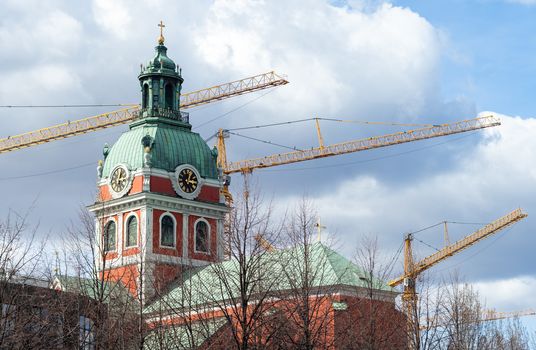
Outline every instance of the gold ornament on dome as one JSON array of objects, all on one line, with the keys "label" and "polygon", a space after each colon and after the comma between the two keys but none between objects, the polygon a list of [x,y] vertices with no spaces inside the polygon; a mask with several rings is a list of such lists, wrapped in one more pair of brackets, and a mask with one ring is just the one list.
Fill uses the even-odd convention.
[{"label": "gold ornament on dome", "polygon": [[166,26],[163,23],[163,21],[159,21],[161,22],[157,25],[160,27],[160,35],[158,39],[158,43],[159,45],[163,45],[164,43],[163,29]]}]

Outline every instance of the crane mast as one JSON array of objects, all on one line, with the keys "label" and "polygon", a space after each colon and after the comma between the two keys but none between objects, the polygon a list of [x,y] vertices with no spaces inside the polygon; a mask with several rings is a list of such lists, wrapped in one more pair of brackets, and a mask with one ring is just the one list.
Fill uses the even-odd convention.
[{"label": "crane mast", "polygon": [[410,349],[419,349],[420,336],[419,331],[417,305],[416,280],[419,274],[449,257],[452,256],[486,238],[527,217],[527,214],[520,209],[516,209],[508,214],[486,225],[480,229],[458,241],[445,247],[437,252],[417,262],[414,261],[411,243],[414,235],[410,234],[406,236],[404,244],[404,274],[393,280],[387,283],[391,288],[403,283],[404,289],[402,296],[402,300],[407,319],[408,345]]}]

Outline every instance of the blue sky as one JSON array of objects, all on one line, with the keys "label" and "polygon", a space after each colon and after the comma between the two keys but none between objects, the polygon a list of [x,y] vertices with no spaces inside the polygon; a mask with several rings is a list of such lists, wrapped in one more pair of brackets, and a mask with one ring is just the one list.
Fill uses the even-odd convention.
[{"label": "blue sky", "polygon": [[396,5],[407,6],[424,17],[445,34],[451,46],[447,55],[443,60],[442,77],[445,96],[453,97],[462,96],[474,101],[479,109],[491,110],[513,115],[534,116],[532,93],[536,83],[531,77],[536,73],[536,61],[533,56],[536,49],[536,37],[530,34],[536,32],[536,6],[526,5],[514,2],[494,0],[468,1],[459,0],[447,1],[394,1]]},{"label": "blue sky", "polygon": [[[305,194],[315,202],[329,235],[337,239],[341,251],[351,257],[361,235],[376,235],[386,252],[397,250],[405,233],[442,221],[488,222],[520,206],[528,211],[528,220],[437,267],[438,277],[459,268],[470,282],[477,284],[490,305],[504,311],[535,307],[534,225],[536,214],[536,106],[532,97],[536,81],[536,5],[512,1],[354,1],[334,5],[323,0],[311,0],[306,8],[301,1],[184,1],[150,0],[134,2],[96,0],[75,5],[66,0],[32,1],[23,5],[7,0],[0,17],[0,105],[31,104],[118,103],[139,102],[138,65],[152,56],[160,20],[165,21],[167,53],[183,68],[184,92],[272,70],[287,74],[290,84],[263,96],[264,92],[247,95],[190,111],[193,126],[234,111],[196,130],[208,138],[218,127],[236,127],[317,116],[363,120],[424,123],[469,119],[485,111],[502,114],[503,126],[481,132],[431,140],[256,172],[253,178],[283,212]],[[105,142],[112,144],[127,127],[123,126],[0,156],[1,213],[11,209],[22,211],[35,202],[33,217],[41,233],[56,243],[76,217],[79,206],[91,204],[95,189],[96,165]],[[0,109],[1,137],[104,112],[110,109]],[[291,146],[310,147],[317,143],[313,124],[301,124],[280,129],[267,129],[243,134]],[[359,126],[351,127],[322,123],[326,143],[394,132],[401,128]],[[228,142],[229,158],[235,160],[280,152],[284,150],[234,137]],[[420,234],[418,238],[434,246],[442,246],[440,230]],[[477,227],[452,227],[453,238],[459,238]],[[421,256],[433,252],[423,245],[417,248]],[[233,189],[238,190],[239,176],[233,177]]]}]

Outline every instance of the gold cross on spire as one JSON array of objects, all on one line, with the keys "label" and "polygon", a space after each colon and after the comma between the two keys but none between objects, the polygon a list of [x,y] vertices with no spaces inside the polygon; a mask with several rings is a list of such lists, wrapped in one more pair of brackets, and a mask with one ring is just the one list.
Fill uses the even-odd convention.
[{"label": "gold cross on spire", "polygon": [[321,238],[322,230],[327,228],[327,227],[322,225],[320,218],[320,216],[318,216],[318,220],[316,224],[314,224],[314,228],[315,226],[318,230],[318,236],[317,238],[319,242],[321,242]]},{"label": "gold cross on spire", "polygon": [[158,25],[160,28],[160,35],[158,39],[158,41],[159,45],[163,45],[164,43],[163,29],[165,26],[163,23],[162,19]]}]

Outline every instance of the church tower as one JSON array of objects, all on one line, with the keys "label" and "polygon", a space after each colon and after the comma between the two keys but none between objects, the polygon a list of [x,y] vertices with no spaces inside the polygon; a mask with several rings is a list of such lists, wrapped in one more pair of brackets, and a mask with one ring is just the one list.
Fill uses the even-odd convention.
[{"label": "church tower", "polygon": [[137,119],[130,124],[128,129],[112,147],[104,146],[104,160],[98,166],[98,197],[96,203],[88,208],[95,214],[96,236],[96,251],[99,255],[97,266],[105,278],[120,281],[134,294],[148,299],[179,276],[183,269],[219,261],[223,258],[223,219],[228,210],[220,194],[221,184],[218,175],[216,149],[211,149],[199,134],[192,132],[188,114],[180,111],[180,94],[183,81],[180,68],[168,57],[160,22],[161,31],[155,55],[142,69],[138,77],[141,89],[141,108]]}]

